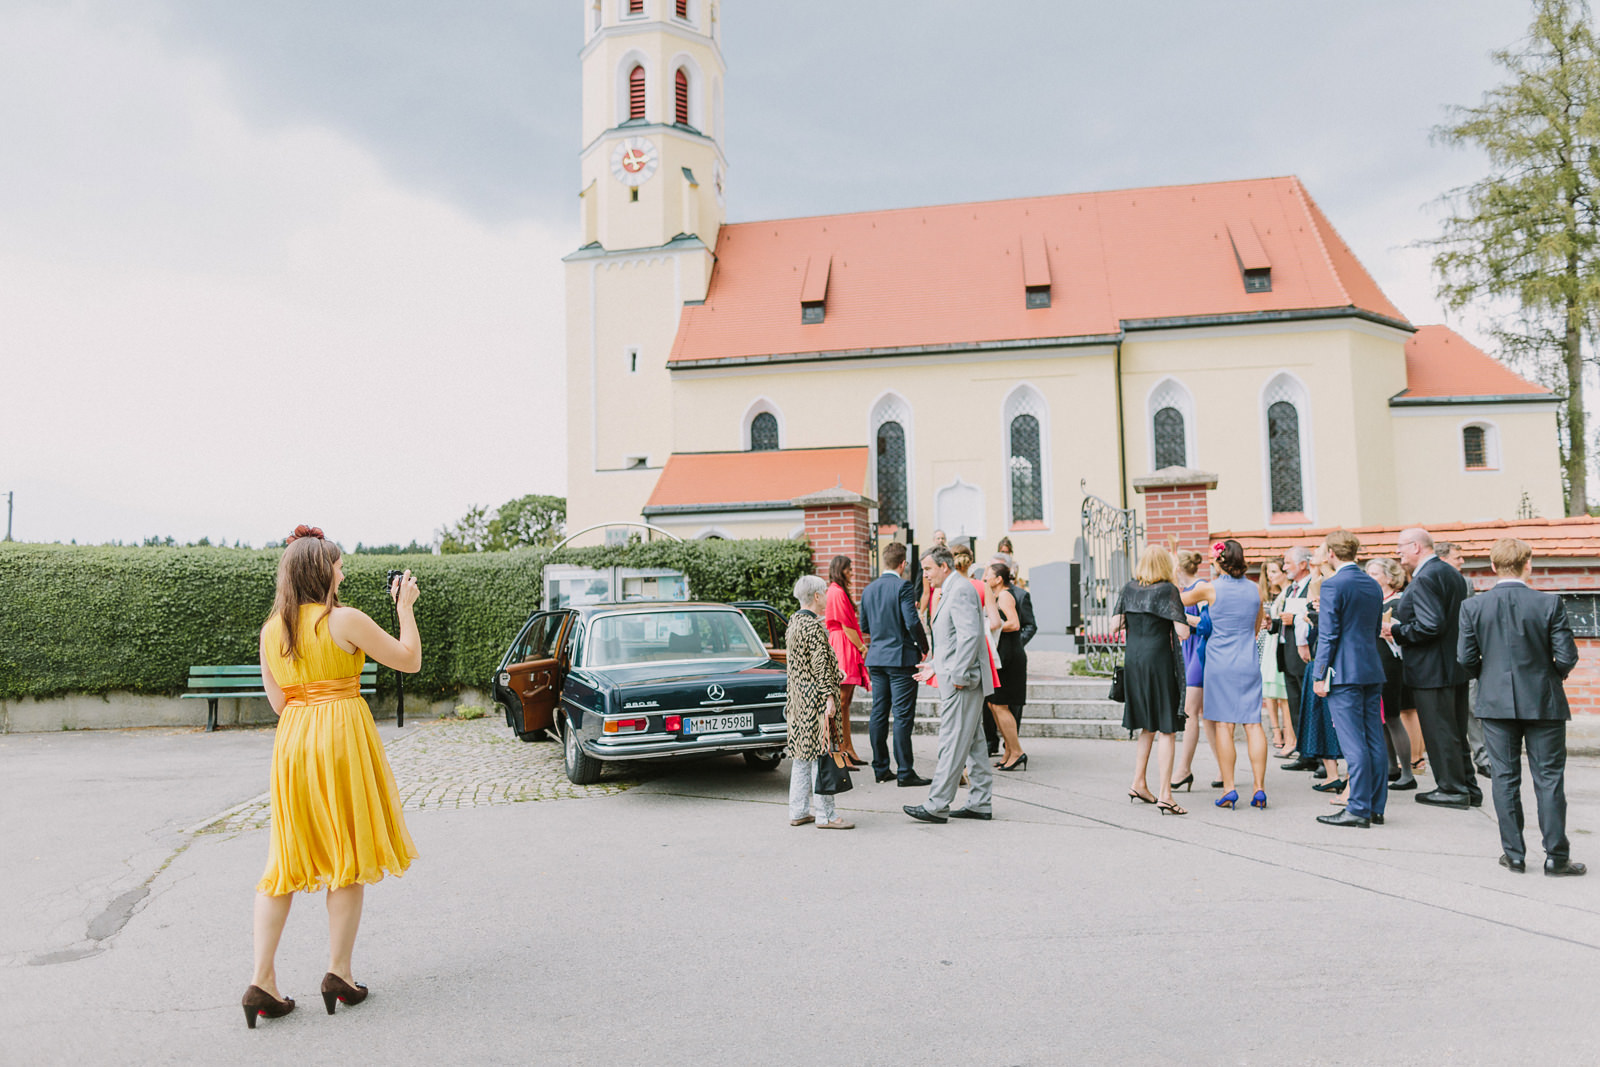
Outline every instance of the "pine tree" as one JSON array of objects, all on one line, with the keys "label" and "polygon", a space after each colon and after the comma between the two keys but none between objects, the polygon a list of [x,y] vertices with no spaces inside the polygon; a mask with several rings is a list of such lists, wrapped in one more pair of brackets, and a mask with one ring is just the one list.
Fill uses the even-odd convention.
[{"label": "pine tree", "polygon": [[1487,93],[1479,106],[1454,108],[1451,123],[1436,128],[1435,137],[1447,144],[1477,146],[1488,155],[1492,172],[1482,180],[1446,194],[1451,208],[1433,260],[1441,298],[1456,311],[1476,301],[1514,300],[1516,310],[1496,321],[1495,333],[1505,352],[1568,398],[1560,421],[1568,515],[1587,513],[1587,428],[1583,399],[1584,341],[1600,314],[1600,56],[1585,0],[1536,0],[1528,35],[1517,47],[1496,52],[1493,57],[1510,77]]}]

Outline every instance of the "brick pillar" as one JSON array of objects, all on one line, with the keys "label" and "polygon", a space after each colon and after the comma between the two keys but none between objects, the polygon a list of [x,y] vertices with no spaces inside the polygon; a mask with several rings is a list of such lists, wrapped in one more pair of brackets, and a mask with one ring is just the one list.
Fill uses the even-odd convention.
[{"label": "brick pillar", "polygon": [[812,547],[815,572],[826,579],[830,562],[835,555],[846,555],[853,561],[851,596],[858,601],[865,586],[874,576],[871,569],[868,511],[873,502],[849,490],[831,489],[798,498],[791,503],[803,511],[806,536]]},{"label": "brick pillar", "polygon": [[1134,490],[1145,497],[1144,534],[1146,544],[1165,544],[1174,537],[1178,548],[1205,552],[1210,540],[1207,493],[1217,486],[1217,474],[1186,468],[1170,467],[1133,481]]}]

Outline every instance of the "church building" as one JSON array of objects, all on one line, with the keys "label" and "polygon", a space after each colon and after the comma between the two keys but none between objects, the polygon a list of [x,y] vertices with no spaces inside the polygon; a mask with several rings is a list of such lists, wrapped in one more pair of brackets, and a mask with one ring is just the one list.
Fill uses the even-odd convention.
[{"label": "church building", "polygon": [[1146,507],[1139,489],[1157,473],[1209,482],[1210,529],[1278,530],[1562,515],[1556,395],[1518,376],[1444,326],[1416,326],[1382,292],[1297,177],[1288,176],[727,224],[720,0],[584,0],[582,246],[567,257],[569,531],[609,521],[645,521],[685,538],[818,536],[807,515],[819,504],[860,508],[863,531],[976,536],[985,552],[1006,535],[1025,564],[1073,559],[1086,493],[1125,507]]}]

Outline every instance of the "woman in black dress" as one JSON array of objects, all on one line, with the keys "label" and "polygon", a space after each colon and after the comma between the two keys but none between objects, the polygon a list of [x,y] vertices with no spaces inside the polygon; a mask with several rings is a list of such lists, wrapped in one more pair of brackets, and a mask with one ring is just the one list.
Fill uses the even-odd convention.
[{"label": "woman in black dress", "polygon": [[1020,618],[1012,589],[1010,567],[998,560],[989,564],[985,573],[985,582],[990,593],[989,604],[993,615],[1000,622],[997,643],[999,685],[988,700],[1005,748],[1003,759],[995,766],[1002,771],[1026,770],[1027,755],[1021,748],[1019,731],[1022,708],[1026,701],[1027,659],[1021,636]]},{"label": "woman in black dress", "polygon": [[[1389,641],[1380,639],[1378,644],[1379,656],[1384,665],[1385,679],[1381,701],[1381,710],[1385,729],[1389,764],[1388,771],[1389,789],[1399,791],[1417,789],[1417,784],[1413,772],[1410,737],[1402,718],[1402,710],[1413,701],[1408,687],[1403,684],[1401,658]],[[1396,559],[1380,556],[1369,561],[1365,568],[1368,575],[1378,582],[1384,597],[1383,609],[1386,614],[1392,614],[1403,594],[1406,576]]]},{"label": "woman in black dress", "polygon": [[[1170,551],[1159,545],[1148,545],[1142,553],[1133,580],[1125,584],[1117,600],[1111,624],[1113,632],[1126,631],[1124,675],[1125,705],[1123,727],[1140,731],[1130,799],[1157,805],[1162,814],[1184,815],[1188,812],[1174,803],[1171,788],[1176,733],[1183,720],[1184,671],[1180,643],[1189,633],[1179,589],[1172,583],[1174,561]],[[1148,790],[1147,771],[1152,744],[1156,741],[1162,790],[1159,799]]]}]

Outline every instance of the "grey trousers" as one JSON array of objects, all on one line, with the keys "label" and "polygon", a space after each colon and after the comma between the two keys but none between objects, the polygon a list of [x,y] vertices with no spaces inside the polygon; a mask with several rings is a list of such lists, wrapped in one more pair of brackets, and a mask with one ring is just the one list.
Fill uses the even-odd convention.
[{"label": "grey trousers", "polygon": [[1470,758],[1474,767],[1480,774],[1491,775],[1481,723],[1476,714],[1478,679],[1469,679],[1469,716],[1467,722],[1467,738]]},{"label": "grey trousers", "polygon": [[946,815],[956,795],[962,771],[970,764],[971,788],[966,807],[971,810],[987,813],[991,811],[993,774],[989,764],[986,743],[981,729],[983,698],[982,687],[970,686],[958,689],[940,679],[940,714],[938,760],[925,810],[934,815]]},{"label": "grey trousers", "polygon": [[1514,860],[1525,860],[1524,819],[1521,798],[1522,751],[1525,743],[1529,768],[1534,787],[1542,840],[1546,856],[1559,862],[1569,859],[1569,845],[1565,830],[1566,802],[1564,791],[1567,722],[1559,720],[1490,719],[1481,720],[1486,747],[1493,772],[1493,797],[1505,855]]}]

